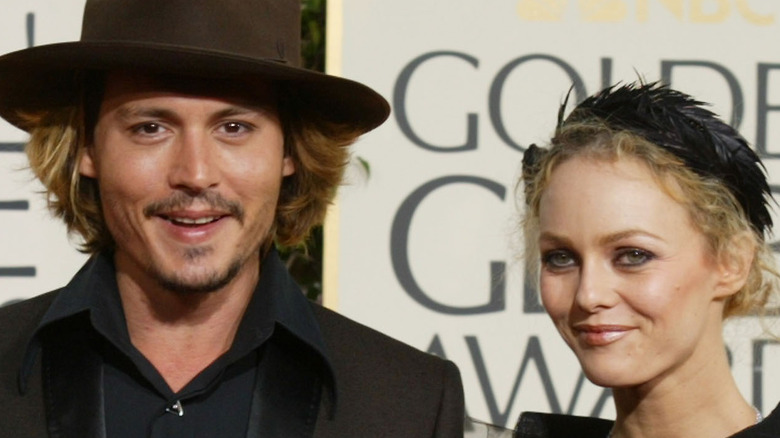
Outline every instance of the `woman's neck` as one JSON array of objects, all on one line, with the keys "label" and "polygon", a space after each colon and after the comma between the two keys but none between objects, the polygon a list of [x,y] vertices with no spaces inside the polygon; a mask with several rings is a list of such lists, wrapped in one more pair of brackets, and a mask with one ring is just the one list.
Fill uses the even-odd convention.
[{"label": "woman's neck", "polygon": [[617,417],[612,438],[674,438],[679,437],[724,438],[756,423],[756,411],[744,398],[739,391],[729,369],[724,347],[710,355],[701,366],[684,370],[677,370],[674,375],[660,377],[655,381],[629,388],[613,388]]}]

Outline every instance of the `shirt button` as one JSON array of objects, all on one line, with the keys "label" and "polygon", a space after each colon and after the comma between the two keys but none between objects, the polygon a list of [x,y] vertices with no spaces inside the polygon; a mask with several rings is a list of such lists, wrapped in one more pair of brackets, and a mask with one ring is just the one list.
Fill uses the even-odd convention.
[{"label": "shirt button", "polygon": [[181,417],[184,415],[184,411],[183,406],[180,400],[176,400],[170,407],[166,407],[165,412],[175,414]]}]

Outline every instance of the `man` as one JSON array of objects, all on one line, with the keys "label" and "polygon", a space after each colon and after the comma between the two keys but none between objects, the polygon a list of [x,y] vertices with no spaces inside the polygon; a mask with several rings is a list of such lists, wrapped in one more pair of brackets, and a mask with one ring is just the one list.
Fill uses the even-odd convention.
[{"label": "man", "polygon": [[462,437],[463,403],[459,373],[452,363],[424,354],[305,300],[273,250],[274,242],[290,245],[302,243],[311,227],[319,223],[340,179],[351,141],[384,121],[390,111],[385,100],[364,85],[298,68],[300,4],[295,0],[87,0],[81,41],[31,48],[0,57],[0,116],[31,134],[27,150],[31,167],[45,186],[52,209],[83,242],[83,249],[93,256],[66,287],[0,310],[0,437]]}]

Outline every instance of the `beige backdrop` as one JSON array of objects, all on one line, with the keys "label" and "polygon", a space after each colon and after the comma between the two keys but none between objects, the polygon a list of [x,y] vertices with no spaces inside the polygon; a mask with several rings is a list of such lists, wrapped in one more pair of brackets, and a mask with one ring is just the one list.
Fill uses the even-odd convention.
[{"label": "beige backdrop", "polygon": [[[326,304],[422,349],[447,356],[458,363],[463,374],[469,414],[488,421],[510,424],[522,409],[551,410],[613,416],[610,401],[602,390],[583,382],[577,365],[532,296],[524,296],[523,279],[511,243],[516,240],[513,189],[523,146],[544,140],[552,130],[558,103],[573,82],[580,94],[594,92],[605,83],[642,77],[652,81],[667,74],[673,85],[715,104],[715,111],[738,123],[747,138],[758,143],[771,175],[778,175],[780,74],[774,43],[780,35],[780,3],[773,0],[536,0],[329,0],[329,71],[366,82],[392,101],[395,111],[389,122],[357,143],[356,155],[370,164],[370,175],[359,165],[352,166],[337,208],[328,220]],[[71,247],[60,224],[50,219],[18,146],[26,135],[4,123],[0,128],[0,303],[35,295],[64,284],[85,259]],[[0,21],[0,53],[40,44],[78,38],[83,0],[36,0],[4,3]],[[761,339],[758,323],[749,317],[729,326],[727,334],[734,357],[734,372],[745,395],[767,413],[780,398],[780,365],[780,347]]]},{"label": "beige backdrop", "polygon": [[[715,111],[734,123],[762,150],[773,181],[777,181],[780,146],[780,63],[774,43],[780,35],[780,2],[769,0],[569,0],[459,0],[330,0],[329,31],[333,33],[329,50],[332,71],[369,83],[394,104],[392,119],[357,145],[356,155],[371,165],[368,176],[355,164],[328,228],[327,248],[330,252],[325,301],[344,313],[425,350],[434,351],[456,361],[462,370],[470,415],[498,423],[512,423],[522,409],[547,410],[613,416],[611,402],[601,389],[582,382],[577,363],[554,331],[530,290],[525,291],[520,263],[515,258],[516,227],[514,186],[523,149],[532,142],[544,142],[553,129],[558,105],[573,83],[578,98],[616,81],[667,79],[676,87],[714,104]],[[767,413],[780,397],[780,363],[780,346],[761,340],[757,321],[747,318],[728,326],[728,341],[734,357],[734,372],[745,395]]]}]

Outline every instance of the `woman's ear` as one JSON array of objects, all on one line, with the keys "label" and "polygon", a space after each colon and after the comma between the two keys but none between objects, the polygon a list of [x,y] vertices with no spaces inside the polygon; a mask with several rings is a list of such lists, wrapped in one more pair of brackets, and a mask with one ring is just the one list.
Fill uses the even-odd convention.
[{"label": "woman's ear", "polygon": [[96,166],[93,155],[94,151],[94,147],[90,146],[87,146],[82,148],[80,152],[78,165],[79,167],[79,173],[83,176],[92,178],[96,178],[97,175]]},{"label": "woman's ear", "polygon": [[716,286],[716,296],[724,298],[732,295],[736,293],[743,287],[746,282],[756,255],[756,244],[755,240],[750,232],[746,231],[731,238],[729,244],[725,250],[720,256],[718,261],[718,265],[720,272],[720,278]]},{"label": "woman's ear", "polygon": [[290,155],[286,155],[283,159],[282,168],[282,176],[288,176],[294,174],[296,170],[295,163],[293,159]]}]

